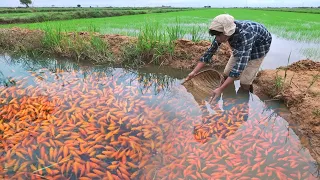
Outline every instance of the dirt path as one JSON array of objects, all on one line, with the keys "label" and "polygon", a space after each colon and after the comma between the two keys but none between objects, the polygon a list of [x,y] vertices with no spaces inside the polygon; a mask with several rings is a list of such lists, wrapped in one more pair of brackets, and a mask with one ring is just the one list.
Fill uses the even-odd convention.
[{"label": "dirt path", "polygon": [[255,83],[259,88],[260,91],[266,94],[271,98],[283,100],[291,112],[290,119],[297,124],[298,128],[296,129],[301,141],[302,145],[308,148],[314,158],[320,163],[320,62],[316,62],[309,60],[301,60],[287,67],[282,67],[275,70],[266,70],[259,72],[258,76]]}]

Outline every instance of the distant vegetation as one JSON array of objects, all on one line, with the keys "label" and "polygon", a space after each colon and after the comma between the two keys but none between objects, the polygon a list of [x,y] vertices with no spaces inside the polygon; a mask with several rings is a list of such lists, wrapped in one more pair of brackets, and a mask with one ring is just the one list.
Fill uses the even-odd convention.
[{"label": "distant vegetation", "polygon": [[44,12],[59,12],[78,11],[84,11],[95,10],[99,11],[106,10],[142,10],[149,11],[160,10],[164,11],[169,10],[179,10],[194,9],[192,8],[161,8],[141,7],[135,7],[137,8],[131,7],[90,7],[84,7],[80,8],[76,7],[64,7],[66,8],[60,7],[50,7],[52,8],[46,7],[42,7],[40,8],[0,8],[0,14],[7,13],[25,13]]},{"label": "distant vegetation", "polygon": [[320,14],[320,8],[255,8],[253,9],[260,10],[276,11],[290,12],[303,13],[307,13]]},{"label": "distant vegetation", "polygon": [[126,8],[128,9],[122,8],[65,8],[67,9],[61,8],[35,8],[33,9],[22,9],[24,10],[18,9],[17,10],[11,9],[0,9],[0,24],[4,24],[27,23],[31,23],[48,21],[59,20],[65,20],[87,18],[93,18],[110,17],[117,16],[132,15],[152,13],[160,13],[181,11],[185,9],[168,9],[152,8],[154,9],[148,8],[141,8],[137,9],[131,8],[132,9]]}]

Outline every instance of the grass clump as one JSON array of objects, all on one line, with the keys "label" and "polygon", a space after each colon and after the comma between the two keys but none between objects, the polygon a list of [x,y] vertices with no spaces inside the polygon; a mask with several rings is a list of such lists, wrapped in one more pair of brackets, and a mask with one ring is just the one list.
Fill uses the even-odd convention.
[{"label": "grass clump", "polygon": [[280,76],[277,74],[275,80],[275,88],[276,92],[281,92],[283,90],[284,84],[284,79]]},{"label": "grass clump", "polygon": [[43,46],[43,51],[48,54],[60,54],[63,56],[73,58],[78,61],[83,60],[88,60],[94,63],[113,63],[114,61],[113,55],[110,50],[108,43],[103,39],[93,32],[91,32],[84,34],[74,33],[70,33],[62,32],[61,27],[56,29],[52,29],[48,27],[44,32],[43,41],[42,40]]},{"label": "grass clump", "polygon": [[[123,54],[123,62],[128,65],[135,67],[140,66],[146,64],[152,64],[159,65],[163,64],[166,59],[167,58],[173,55],[175,45],[174,44],[175,40],[180,37],[181,29],[178,24],[174,27],[169,27],[165,28],[158,22],[149,21],[143,25],[140,29],[140,31],[138,35],[136,44],[127,46],[122,50]],[[166,29],[167,31],[162,30]]]},{"label": "grass clump", "polygon": [[[290,51],[289,57],[288,55],[287,66],[285,67],[281,67],[277,69],[281,70],[285,70],[284,77],[282,77],[278,75],[278,70],[276,73],[275,82],[275,86],[276,94],[280,94],[284,91],[285,87],[285,83],[287,78],[287,74],[288,68],[290,61],[291,53]],[[289,85],[291,85],[293,77],[293,75],[290,81]]]}]

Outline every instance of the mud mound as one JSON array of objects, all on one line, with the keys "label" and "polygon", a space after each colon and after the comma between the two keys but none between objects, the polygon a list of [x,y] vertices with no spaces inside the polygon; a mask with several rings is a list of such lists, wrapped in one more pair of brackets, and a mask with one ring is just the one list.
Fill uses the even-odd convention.
[{"label": "mud mound", "polygon": [[258,76],[255,82],[261,92],[263,92],[273,98],[279,98],[285,102],[291,113],[290,121],[292,121],[298,125],[297,134],[300,134],[300,138],[303,137],[307,138],[308,143],[302,142],[309,150],[315,159],[320,163],[320,82],[319,65],[320,63],[309,60],[301,60],[287,67],[287,72],[285,69],[271,70],[266,70],[259,72]]},{"label": "mud mound", "polygon": [[[210,46],[211,42],[207,41],[194,42],[189,40],[181,39],[175,41],[175,49],[173,54],[164,54],[162,58],[165,61],[161,64],[175,68],[182,69],[193,69],[196,65],[200,58],[207,50]],[[0,29],[0,47],[6,50],[23,51],[32,51],[36,49],[45,51],[46,48],[43,42],[44,32],[40,30],[33,30],[18,28],[13,28],[9,29]],[[70,33],[62,34],[76,41],[77,37],[85,40],[89,43],[92,35],[100,38],[104,41],[107,42],[109,47],[117,62],[121,63],[123,49],[126,44],[133,44],[137,42],[137,38],[128,36],[118,35],[103,35],[98,33],[80,32],[72,32]],[[216,68],[221,68],[225,66],[232,52],[230,46],[227,44],[222,44],[212,59],[212,65]],[[50,47],[52,48],[50,52],[55,55],[73,58],[72,54],[75,54],[69,44],[70,44],[67,39],[66,42],[61,44],[56,47]]]},{"label": "mud mound", "polygon": [[[170,64],[170,66],[177,68],[192,69],[197,65],[197,63],[210,46],[212,42],[206,41],[195,42],[188,40],[182,39],[176,41],[176,44],[174,58]],[[218,50],[212,58],[212,66],[215,68],[220,68],[224,67],[227,63],[232,53],[231,48],[228,43],[225,43],[220,46]]]},{"label": "mud mound", "polygon": [[38,30],[31,30],[19,28],[13,27],[15,28],[7,29],[1,29],[0,27],[0,46],[5,49],[10,49],[15,51],[16,50],[20,48],[23,49],[37,49],[42,47],[42,38],[44,34],[42,31]]},{"label": "mud mound", "polygon": [[320,71],[320,62],[316,62],[308,59],[306,60],[301,60],[292,64],[288,66],[288,70],[295,71],[306,71],[311,70]]}]

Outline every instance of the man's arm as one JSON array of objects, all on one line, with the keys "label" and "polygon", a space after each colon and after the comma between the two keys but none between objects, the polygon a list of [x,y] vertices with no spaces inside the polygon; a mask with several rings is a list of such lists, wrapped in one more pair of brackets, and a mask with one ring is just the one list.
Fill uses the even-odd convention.
[{"label": "man's arm", "polygon": [[204,67],[206,63],[210,63],[213,55],[217,50],[219,47],[221,43],[218,43],[215,38],[211,44],[211,45],[205,53],[200,59],[197,65],[191,73],[186,77],[185,81],[189,80],[191,78],[197,73]]},{"label": "man's arm", "polygon": [[216,41],[216,37],[211,44],[211,45],[205,53],[200,59],[200,62],[206,63],[210,63],[213,55],[217,50],[219,47],[221,43],[219,43]]}]

